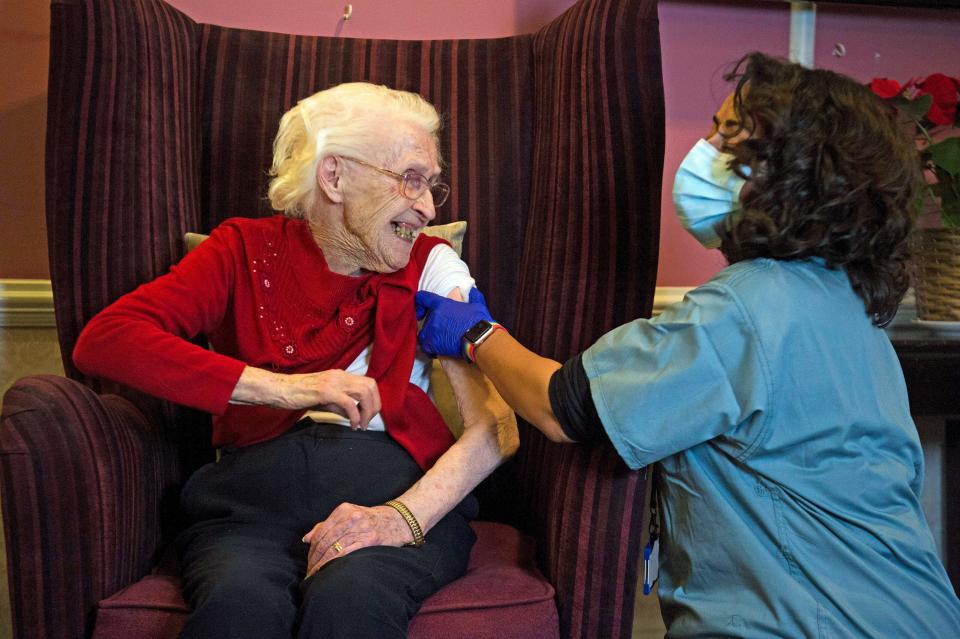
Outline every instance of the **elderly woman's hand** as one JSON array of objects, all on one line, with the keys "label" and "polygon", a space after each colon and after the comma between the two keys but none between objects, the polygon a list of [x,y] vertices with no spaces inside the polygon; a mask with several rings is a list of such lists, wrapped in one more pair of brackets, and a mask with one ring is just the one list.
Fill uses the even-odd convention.
[{"label": "elderly woman's hand", "polygon": [[409,526],[396,510],[388,506],[365,507],[348,503],[341,503],[326,520],[318,523],[303,537],[303,541],[310,544],[305,578],[309,578],[324,565],[334,559],[342,557],[362,548],[372,546],[389,546],[400,547],[414,539]]},{"label": "elderly woman's hand", "polygon": [[279,374],[248,366],[242,373],[231,397],[231,403],[264,405],[289,410],[316,409],[334,412],[348,418],[353,429],[366,429],[371,418],[381,410],[381,401],[376,381],[369,377],[348,373],[342,370],[331,370],[307,374]]}]

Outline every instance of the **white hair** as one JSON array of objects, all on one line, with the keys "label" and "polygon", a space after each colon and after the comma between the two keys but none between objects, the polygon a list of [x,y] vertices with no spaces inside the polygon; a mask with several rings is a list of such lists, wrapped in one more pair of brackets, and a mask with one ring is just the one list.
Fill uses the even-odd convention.
[{"label": "white hair", "polygon": [[384,139],[383,123],[404,122],[428,133],[436,144],[441,121],[436,109],[418,94],[367,83],[356,82],[338,85],[301,100],[283,115],[273,146],[274,150],[268,194],[272,207],[290,217],[301,218],[317,194],[316,169],[321,157],[340,154],[376,163],[377,158],[370,157],[374,149],[390,147],[390,141]]}]

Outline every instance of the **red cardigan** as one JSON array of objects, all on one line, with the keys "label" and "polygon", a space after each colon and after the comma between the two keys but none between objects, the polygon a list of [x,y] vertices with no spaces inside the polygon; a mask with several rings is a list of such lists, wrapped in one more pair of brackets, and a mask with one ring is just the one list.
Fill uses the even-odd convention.
[{"label": "red cardigan", "polygon": [[[231,218],[214,230],[210,237],[166,274],[124,296],[92,319],[79,337],[73,355],[75,364],[85,373],[123,383],[159,397],[214,414],[213,445],[244,446],[274,438],[287,430],[304,412],[227,403],[246,364],[283,373],[315,372],[335,368],[345,369],[367,345],[374,344],[367,374],[378,381],[387,432],[407,449],[423,468],[428,468],[454,441],[427,394],[409,382],[416,348],[416,322],[413,299],[428,254],[441,240],[422,235],[416,240],[408,266],[394,273],[349,277],[331,272],[305,221],[278,216],[262,219]],[[213,351],[187,341],[202,333],[208,336]]]}]

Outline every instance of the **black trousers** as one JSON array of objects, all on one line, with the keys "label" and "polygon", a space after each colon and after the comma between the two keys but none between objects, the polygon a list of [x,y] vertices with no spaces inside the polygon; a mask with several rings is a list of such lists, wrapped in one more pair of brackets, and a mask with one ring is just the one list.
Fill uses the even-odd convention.
[{"label": "black trousers", "polygon": [[400,495],[423,474],[408,453],[384,433],[352,431],[343,426],[302,422],[278,439],[244,448],[224,451],[219,462],[203,466],[187,482],[180,501],[192,524],[176,539],[181,558],[184,595],[192,610],[180,637],[194,638],[376,638],[405,637],[407,625],[425,598],[464,573],[475,537],[468,521],[476,515],[477,503],[471,495],[427,533],[424,547],[368,547],[332,561],[304,582],[308,546],[300,538],[343,501],[372,507]]}]

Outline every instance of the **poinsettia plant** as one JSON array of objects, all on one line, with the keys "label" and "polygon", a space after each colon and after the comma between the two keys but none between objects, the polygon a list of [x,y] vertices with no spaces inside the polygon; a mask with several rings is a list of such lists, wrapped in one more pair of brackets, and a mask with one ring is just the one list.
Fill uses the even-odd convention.
[{"label": "poinsettia plant", "polygon": [[896,81],[885,78],[874,78],[870,84],[871,90],[880,97],[892,104],[914,129],[920,152],[922,167],[928,180],[928,189],[924,199],[933,202],[938,210],[944,227],[951,228],[960,228],[960,111],[957,106],[960,99],[960,79],[939,73],[935,73],[924,78],[915,78],[902,85]]}]

